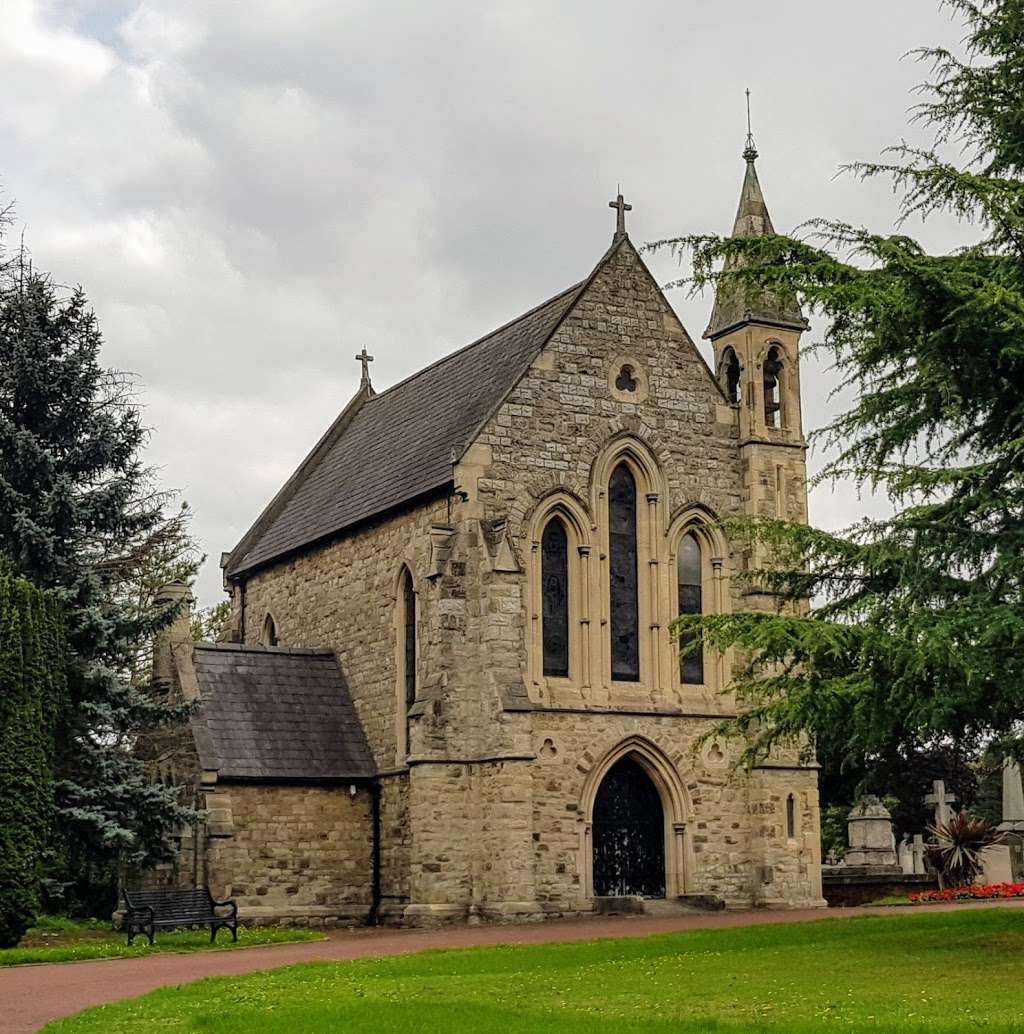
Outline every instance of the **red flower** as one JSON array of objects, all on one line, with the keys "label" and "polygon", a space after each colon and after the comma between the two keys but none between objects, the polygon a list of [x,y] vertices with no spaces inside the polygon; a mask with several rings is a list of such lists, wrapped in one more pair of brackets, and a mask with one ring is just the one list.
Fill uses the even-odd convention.
[{"label": "red flower", "polygon": [[934,891],[926,891],[910,895],[909,899],[911,903],[939,902],[980,899],[981,900],[1024,897],[1024,883],[1003,883],[992,885],[981,885],[977,884]]}]

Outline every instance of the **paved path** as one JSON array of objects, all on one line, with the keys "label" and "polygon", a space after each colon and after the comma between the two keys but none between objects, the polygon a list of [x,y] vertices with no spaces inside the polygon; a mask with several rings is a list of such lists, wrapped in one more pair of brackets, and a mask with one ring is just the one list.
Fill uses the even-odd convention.
[{"label": "paved path", "polygon": [[[308,961],[348,960],[365,956],[389,956],[425,950],[509,944],[534,944],[576,941],[610,937],[635,937],[688,930],[729,928],[760,924],[801,922],[875,914],[895,915],[922,914],[923,910],[863,907],[831,910],[753,911],[667,917],[598,917],[522,925],[455,926],[432,930],[392,930],[370,929],[330,932],[327,940],[235,950],[23,966],[0,970],[0,1033],[5,1034],[32,1034],[48,1022],[93,1006],[141,995],[161,987],[185,983],[206,977],[236,975]],[[996,907],[1024,908],[1024,900],[929,906],[927,912]]]}]

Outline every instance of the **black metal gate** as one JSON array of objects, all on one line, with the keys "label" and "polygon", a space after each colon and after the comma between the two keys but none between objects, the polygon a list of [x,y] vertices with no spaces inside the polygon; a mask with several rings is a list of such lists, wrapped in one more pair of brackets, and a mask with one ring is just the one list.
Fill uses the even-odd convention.
[{"label": "black metal gate", "polygon": [[660,797],[649,776],[637,762],[626,758],[613,765],[597,792],[593,816],[593,869],[595,896],[622,896],[665,897],[664,818]]}]

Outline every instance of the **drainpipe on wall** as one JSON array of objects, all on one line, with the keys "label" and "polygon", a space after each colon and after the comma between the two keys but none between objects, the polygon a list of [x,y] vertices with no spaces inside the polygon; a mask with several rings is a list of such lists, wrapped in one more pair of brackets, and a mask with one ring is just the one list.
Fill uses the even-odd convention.
[{"label": "drainpipe on wall", "polygon": [[373,926],[379,925],[379,913],[381,901],[381,831],[380,808],[380,785],[378,780],[374,779],[369,786],[371,797],[372,825],[372,893],[370,909],[367,918],[367,926]]}]

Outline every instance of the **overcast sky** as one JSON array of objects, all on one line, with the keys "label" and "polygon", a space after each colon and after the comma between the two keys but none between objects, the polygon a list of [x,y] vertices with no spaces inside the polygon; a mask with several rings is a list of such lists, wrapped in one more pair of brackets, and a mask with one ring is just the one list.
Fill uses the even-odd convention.
[{"label": "overcast sky", "polygon": [[[835,176],[841,163],[877,157],[882,148],[908,135],[907,110],[926,69],[901,55],[921,44],[955,43],[963,33],[935,1],[707,0],[480,2],[357,0],[3,0],[0,4],[0,187],[16,209],[36,263],[64,283],[82,283],[101,318],[107,364],[137,373],[153,437],[149,456],[195,509],[195,531],[209,557],[198,588],[204,604],[220,598],[219,563],[355,390],[360,372],[352,356],[365,344],[374,356],[373,381],[380,390],[586,276],[609,243],[615,216],[606,206],[621,181],[633,241],[731,229],[742,173],[745,86],[752,89],[759,172],[776,228],[784,232],[819,214],[889,229],[895,206],[887,187]],[[845,526],[868,506],[847,488],[814,491],[811,520],[828,527]],[[828,373],[807,366],[803,382],[806,426],[819,426],[827,416]],[[669,295],[696,341],[706,325],[712,301]],[[960,236],[954,225],[910,226],[932,248],[949,248]],[[651,265],[662,282],[677,274],[670,260]]]}]

